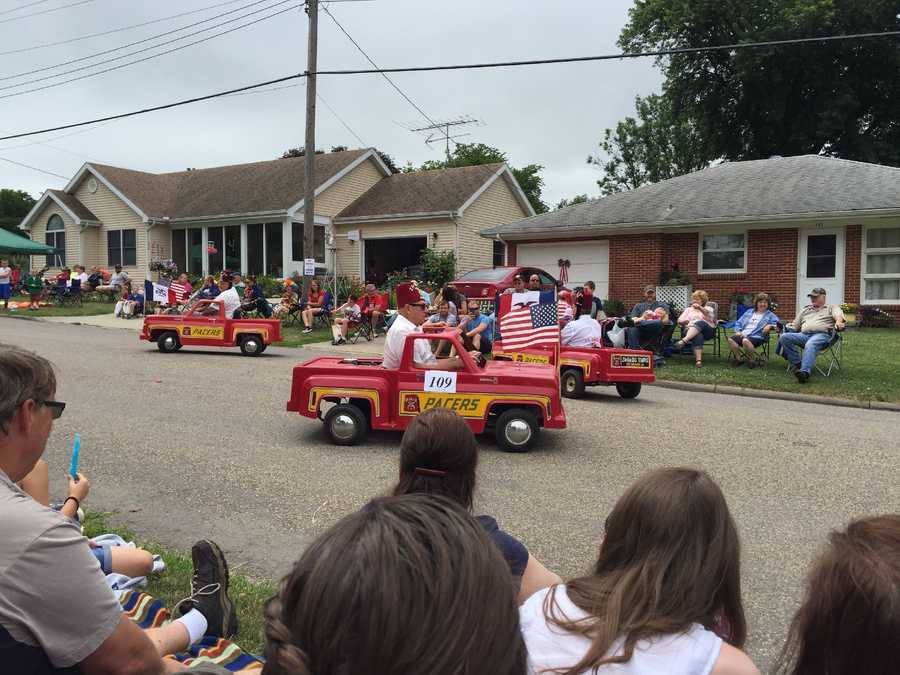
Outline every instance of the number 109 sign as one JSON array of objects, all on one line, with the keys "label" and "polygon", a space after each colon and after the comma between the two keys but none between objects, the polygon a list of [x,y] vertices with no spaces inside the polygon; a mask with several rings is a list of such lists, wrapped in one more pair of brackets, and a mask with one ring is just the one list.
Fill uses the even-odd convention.
[{"label": "number 109 sign", "polygon": [[425,375],[424,392],[456,393],[457,389],[457,372],[453,371],[426,371]]}]

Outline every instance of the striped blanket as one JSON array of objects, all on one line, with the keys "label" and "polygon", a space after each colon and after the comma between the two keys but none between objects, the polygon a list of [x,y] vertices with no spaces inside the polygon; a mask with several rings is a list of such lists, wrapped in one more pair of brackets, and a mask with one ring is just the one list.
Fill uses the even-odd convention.
[{"label": "striped blanket", "polygon": [[[213,663],[233,672],[244,670],[262,670],[263,664],[262,660],[243,651],[231,641],[212,637],[205,637],[190,647],[189,651],[174,655],[177,660],[189,667],[209,663]],[[143,629],[159,627],[171,621],[171,614],[161,601],[141,591],[130,590],[122,593],[119,599],[125,613]]]}]

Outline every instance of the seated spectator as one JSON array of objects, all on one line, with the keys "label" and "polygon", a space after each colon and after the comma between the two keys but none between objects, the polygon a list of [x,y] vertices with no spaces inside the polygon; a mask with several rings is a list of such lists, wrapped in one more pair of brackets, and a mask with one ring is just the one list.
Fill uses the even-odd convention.
[{"label": "seated spectator", "polygon": [[86,290],[91,291],[97,290],[99,286],[103,285],[104,281],[104,277],[100,268],[95,266],[91,269],[91,273],[88,277],[88,281]]},{"label": "seated spectator", "polygon": [[133,289],[133,290],[129,297],[129,301],[125,309],[125,317],[130,318],[144,314],[144,301],[145,303],[144,289],[139,285]]},{"label": "seated spectator", "polygon": [[476,300],[469,300],[468,305],[468,314],[459,320],[459,328],[462,339],[467,351],[476,351],[482,354],[490,354],[492,350],[493,335],[491,319],[482,313],[479,304]]},{"label": "seated spectator", "polygon": [[561,331],[561,344],[565,346],[580,347],[602,347],[602,331],[599,322],[591,317],[589,313],[584,313],[574,320],[569,322]]},{"label": "seated spectator", "polygon": [[512,589],[502,558],[476,521],[459,506],[447,498],[419,495],[377,499],[359,511],[344,518],[309,545],[266,608],[265,675],[415,675],[524,675],[525,658]]},{"label": "seated spectator", "polygon": [[[163,673],[167,668],[160,656],[182,651],[205,635],[228,637],[238,630],[233,604],[228,594],[227,565],[218,547],[208,540],[196,543],[193,550],[195,592],[183,603],[182,616],[164,627],[143,631],[125,614],[79,530],[71,519],[36,502],[15,484],[31,473],[46,444],[54,420],[60,417],[66,404],[56,401],[56,376],[47,360],[9,344],[0,348],[0,542],[0,648],[4,672],[40,674],[71,670],[86,673]],[[73,510],[90,485],[81,475],[69,484],[70,504],[64,505],[64,513]]]},{"label": "seated spectator", "polygon": [[682,351],[688,343],[692,346],[695,362],[695,367],[702,368],[703,341],[715,338],[716,318],[712,307],[707,305],[708,299],[708,294],[702,290],[693,291],[691,305],[686,308],[679,317],[677,321],[684,332],[682,338],[674,344],[676,351]]},{"label": "seated spectator", "polygon": [[350,325],[362,321],[362,312],[358,302],[358,293],[351,291],[346,302],[335,310],[336,315],[332,327],[333,338],[332,345],[342,345],[346,343],[346,339],[349,331]]},{"label": "seated spectator", "polygon": [[44,294],[44,290],[43,269],[42,271],[30,274],[25,277],[23,284],[25,291],[30,295],[30,301],[29,310],[34,311],[38,310]]},{"label": "seated spectator", "polygon": [[74,273],[67,282],[67,286],[71,286],[71,281],[75,279],[79,280],[82,290],[88,290],[87,286],[89,278],[85,270],[84,266],[80,265],[74,265]]},{"label": "seated spectator", "polygon": [[827,546],[815,562],[808,578],[805,600],[793,618],[788,639],[781,656],[778,672],[788,675],[863,675],[896,675],[900,658],[900,597],[900,513],[856,519],[844,531],[831,531]]},{"label": "seated spectator", "polygon": [[[450,498],[468,511],[472,511],[476,492],[478,452],[475,436],[461,417],[451,410],[444,408],[433,408],[416,417],[404,433],[400,447],[399,481],[390,493],[396,496],[416,493],[435,494]],[[561,581],[559,577],[548,570],[530,554],[522,543],[499,528],[496,519],[482,514],[476,518],[504,557],[514,580],[520,604],[540,589]]]},{"label": "seated spectator", "polygon": [[[835,330],[843,330],[846,325],[844,315],[839,305],[826,304],[826,292],[824,288],[815,288],[808,295],[812,303],[799,311],[795,319],[785,326],[785,331],[778,340],[776,352],[790,362],[792,372],[801,384],[807,383],[819,352],[831,342]],[[803,347],[802,361],[798,352],[797,347]]]},{"label": "seated spectator", "polygon": [[241,310],[242,315],[252,312],[257,312],[267,319],[272,316],[272,309],[267,300],[261,288],[256,282],[255,276],[247,276],[242,299]]},{"label": "seated spectator", "polygon": [[223,271],[222,276],[226,276],[231,279],[232,286],[240,298],[243,298],[246,287],[245,283],[244,283],[240,274],[228,271]]},{"label": "seated spectator", "polygon": [[63,267],[57,275],[56,274],[55,281],[58,283],[63,282],[65,286],[68,286],[70,281],[71,275],[71,270],[67,267]]},{"label": "seated spectator", "polygon": [[769,309],[769,296],[765,293],[758,293],[754,299],[754,308],[746,311],[737,320],[734,327],[735,334],[727,336],[727,343],[734,357],[733,366],[738,367],[746,363],[750,369],[755,368],[757,364],[756,349],[768,340],[770,331],[777,328],[780,319]]},{"label": "seated spectator", "polygon": [[4,304],[4,309],[8,310],[8,304],[12,294],[12,290],[13,286],[12,281],[12,271],[6,259],[0,259],[0,300],[2,300]]},{"label": "seated spectator", "polygon": [[114,272],[110,278],[108,283],[98,286],[95,290],[99,292],[110,293],[119,293],[126,282],[128,282],[129,278],[126,272],[122,271],[122,265],[115,265]]},{"label": "seated spectator", "polygon": [[447,284],[441,289],[441,296],[442,300],[448,303],[448,315],[454,317],[456,324],[459,322],[459,307],[465,307],[465,300],[453,285]]},{"label": "seated spectator", "polygon": [[664,309],[668,314],[668,305],[657,299],[655,286],[649,285],[644,288],[644,301],[636,304],[630,312],[631,321],[626,329],[626,344],[629,349],[637,349],[651,341],[657,339],[666,342],[666,335],[671,333],[673,326],[671,319],[666,321],[656,320],[641,320],[642,315],[649,310]]},{"label": "seated spectator", "polygon": [[318,279],[311,279],[306,301],[300,314],[304,325],[303,333],[312,333],[315,316],[323,312],[323,305],[325,294],[322,290]]},{"label": "seated spectator", "polygon": [[759,675],[755,666],[741,649],[747,634],[740,589],[740,555],[738,534],[721,489],[702,471],[683,468],[665,468],[643,475],[623,494],[607,518],[597,561],[591,574],[536,592],[520,609],[521,626],[528,652],[529,672],[585,673],[609,670],[623,675],[644,673],[732,675]]},{"label": "seated spectator", "polygon": [[125,318],[125,307],[130,302],[132,293],[132,285],[130,282],[126,282],[122,288],[120,298],[117,302],[114,308],[114,316],[116,317]]},{"label": "seated spectator", "polygon": [[299,306],[297,299],[293,292],[288,288],[286,288],[278,305],[274,308],[274,317],[281,319],[289,315],[291,311],[292,311]]},{"label": "seated spectator", "polygon": [[[429,325],[438,329],[443,329],[457,326],[457,317],[450,314],[450,303],[442,298],[438,306],[438,311],[430,316],[426,322]],[[449,354],[449,342],[446,340],[439,340],[433,350],[436,357],[441,357],[445,352]]]},{"label": "seated spectator", "polygon": [[213,299],[217,297],[220,291],[218,286],[213,276],[212,275],[208,275],[203,278],[201,287],[198,292],[197,296],[201,299]]},{"label": "seated spectator", "polygon": [[367,284],[365,288],[365,293],[363,296],[362,313],[364,318],[369,321],[372,328],[373,337],[379,337],[377,330],[384,323],[388,308],[388,299],[378,292],[374,284]]},{"label": "seated spectator", "polygon": [[506,294],[523,293],[526,289],[524,280],[522,276],[517,274],[513,279],[513,286],[507,289],[502,293]]},{"label": "seated spectator", "polygon": [[177,279],[178,283],[184,287],[184,296],[185,302],[191,295],[193,291],[193,288],[186,273],[181,273]]}]

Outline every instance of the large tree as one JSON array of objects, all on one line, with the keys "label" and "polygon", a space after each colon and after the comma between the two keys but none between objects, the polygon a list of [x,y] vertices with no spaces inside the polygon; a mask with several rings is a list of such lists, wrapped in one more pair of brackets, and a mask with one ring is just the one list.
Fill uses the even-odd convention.
[{"label": "large tree", "polygon": [[[449,158],[444,160],[432,160],[424,163],[418,170],[427,170],[479,165],[502,162],[507,162],[507,155],[498,149],[481,143],[465,144],[461,143],[456,145]],[[534,209],[539,214],[547,211],[547,205],[541,200],[541,194],[544,182],[540,174],[544,167],[535,163],[520,168],[510,167],[511,171]],[[407,164],[405,171],[416,170],[411,164]]]},{"label": "large tree", "polygon": [[22,190],[6,189],[0,189],[0,227],[15,232],[17,231],[18,226],[37,201],[30,194]]},{"label": "large tree", "polygon": [[[763,158],[773,155],[824,154],[890,165],[900,165],[900,43],[894,37],[847,40],[663,56],[657,62],[665,76],[662,96],[678,128],[685,124],[704,141],[689,163],[674,171],[689,170],[694,163],[716,159],[739,160]],[[636,0],[618,44],[630,52],[899,30],[898,1],[894,0],[642,0]]]}]

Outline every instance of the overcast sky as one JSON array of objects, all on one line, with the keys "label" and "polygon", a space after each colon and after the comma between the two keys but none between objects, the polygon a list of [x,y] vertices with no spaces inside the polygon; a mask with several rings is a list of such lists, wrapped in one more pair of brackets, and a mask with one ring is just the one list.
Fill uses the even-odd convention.
[{"label": "overcast sky", "polygon": [[[544,200],[549,204],[580,193],[597,194],[597,169],[584,163],[605,130],[633,111],[633,97],[658,91],[662,79],[650,59],[486,70],[392,75],[396,82],[433,120],[469,115],[485,122],[460,141],[482,142],[507,151],[511,165],[544,164]],[[380,67],[560,57],[614,52],[632,0],[455,0],[376,0],[369,2],[334,2],[330,10]],[[293,86],[251,95],[232,96],[73,131],[0,142],[0,156],[70,177],[87,160],[156,173],[272,159],[287,148],[303,145],[305,86]],[[262,81],[305,70],[307,21],[301,10],[295,9],[257,24],[142,63],[42,91],[0,99],[0,132],[21,132],[109,115]],[[428,123],[379,75],[320,76],[319,93],[364,142],[393,156],[399,165],[441,157],[443,147],[426,147],[423,136],[406,128]],[[71,4],[75,0],[49,0],[11,14],[4,11],[26,4],[25,0],[0,0],[0,51],[4,52],[113,29],[215,4],[223,0],[183,0],[151,3],[137,0],[96,0],[39,16],[9,21],[21,15]],[[271,0],[158,40],[56,69],[10,79],[12,75],[53,65],[139,40],[250,4],[254,0],[240,0],[215,9],[102,37],[0,57],[0,96],[82,75],[145,56],[152,52],[24,86],[10,86],[111,58],[279,3]],[[319,69],[370,67],[324,12],[320,14]],[[46,188],[62,188],[67,181],[0,161],[0,187],[24,189],[36,197]],[[317,146],[326,149],[336,145],[361,146],[321,102],[317,114]],[[186,42],[245,23],[294,4],[288,3],[189,38]]]}]

